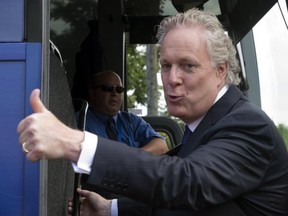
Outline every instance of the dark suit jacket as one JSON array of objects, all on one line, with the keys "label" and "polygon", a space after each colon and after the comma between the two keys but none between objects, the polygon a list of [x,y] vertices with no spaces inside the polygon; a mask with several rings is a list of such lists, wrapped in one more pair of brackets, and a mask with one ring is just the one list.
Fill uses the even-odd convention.
[{"label": "dark suit jacket", "polygon": [[98,145],[88,182],[99,186],[130,199],[123,198],[118,200],[119,214],[124,216],[135,215],[161,215],[165,216],[172,215],[214,215],[229,216],[244,215],[248,216],[267,215],[288,215],[288,161],[287,152],[283,140],[274,124],[264,112],[250,102],[235,86],[231,86],[224,96],[214,104],[189,138],[189,142],[183,146],[176,156],[155,156],[138,149],[133,149],[115,142],[99,138]]}]

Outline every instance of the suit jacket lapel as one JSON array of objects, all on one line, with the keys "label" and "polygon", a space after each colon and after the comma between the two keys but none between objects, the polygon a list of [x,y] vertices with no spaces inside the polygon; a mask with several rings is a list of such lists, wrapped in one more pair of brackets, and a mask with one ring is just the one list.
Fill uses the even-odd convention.
[{"label": "suit jacket lapel", "polygon": [[202,144],[204,144],[203,141],[205,137],[206,131],[210,129],[214,125],[229,112],[234,105],[243,95],[241,91],[235,86],[231,85],[226,93],[213,105],[199,124],[193,133],[188,137],[188,141],[181,149],[178,153],[177,156],[181,157],[185,157],[193,151]]}]

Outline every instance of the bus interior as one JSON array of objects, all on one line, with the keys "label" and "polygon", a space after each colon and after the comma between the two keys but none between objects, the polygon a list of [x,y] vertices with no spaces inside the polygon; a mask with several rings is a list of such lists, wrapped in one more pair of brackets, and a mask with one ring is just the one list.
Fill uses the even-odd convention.
[{"label": "bus interior", "polygon": [[[16,128],[19,121],[31,112],[29,97],[31,90],[36,87],[41,88],[41,98],[44,103],[62,122],[75,128],[80,126],[75,117],[75,101],[79,99],[87,102],[87,84],[92,74],[108,69],[116,72],[121,78],[126,89],[122,109],[140,115],[158,131],[167,134],[171,149],[180,142],[183,131],[181,122],[167,113],[159,76],[159,67],[157,63],[156,26],[164,17],[196,7],[216,14],[237,47],[241,68],[241,90],[256,104],[262,107],[283,131],[283,136],[287,145],[288,133],[288,103],[285,97],[288,79],[284,74],[288,69],[287,59],[288,53],[287,8],[288,0],[135,0],[6,0],[0,1],[0,99],[6,102],[1,105],[0,117],[5,124],[1,125],[1,140],[5,140],[4,151],[0,158],[0,171],[3,175],[0,186],[1,195],[0,200],[0,215],[13,216],[17,215],[34,216],[67,215],[67,199],[73,196],[73,188],[77,180],[70,163],[64,160],[50,161],[44,160],[37,164],[28,162],[17,144],[18,138]],[[270,22],[269,27],[265,28],[264,22]],[[149,59],[152,63],[147,63]]]}]

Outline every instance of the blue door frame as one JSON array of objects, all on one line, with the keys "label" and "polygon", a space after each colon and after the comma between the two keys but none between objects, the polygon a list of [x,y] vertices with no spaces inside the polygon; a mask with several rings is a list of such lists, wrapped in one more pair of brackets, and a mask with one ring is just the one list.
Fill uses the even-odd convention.
[{"label": "blue door frame", "polygon": [[40,167],[39,163],[31,163],[26,159],[18,142],[18,135],[16,129],[19,121],[32,112],[29,103],[29,96],[32,89],[40,87],[41,73],[41,44],[37,43],[0,43],[0,94],[1,106],[0,117],[1,121],[0,128],[0,143],[1,147],[0,156],[0,171],[1,175],[0,182],[0,215],[11,216],[16,216],[20,215],[29,216],[39,215],[39,183]]}]

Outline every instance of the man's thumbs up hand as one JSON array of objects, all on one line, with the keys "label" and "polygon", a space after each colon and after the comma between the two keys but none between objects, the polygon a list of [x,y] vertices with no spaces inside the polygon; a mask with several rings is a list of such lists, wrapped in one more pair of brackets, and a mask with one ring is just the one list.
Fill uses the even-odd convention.
[{"label": "man's thumbs up hand", "polygon": [[32,91],[30,98],[30,104],[32,109],[34,113],[28,116],[24,119],[18,124],[17,131],[19,134],[19,142],[28,159],[32,161],[37,161],[41,159],[51,159],[66,158],[72,161],[77,161],[79,157],[80,153],[80,145],[84,138],[84,133],[82,132],[68,127],[56,118],[56,116],[45,107],[40,99],[40,89],[36,89]]}]

